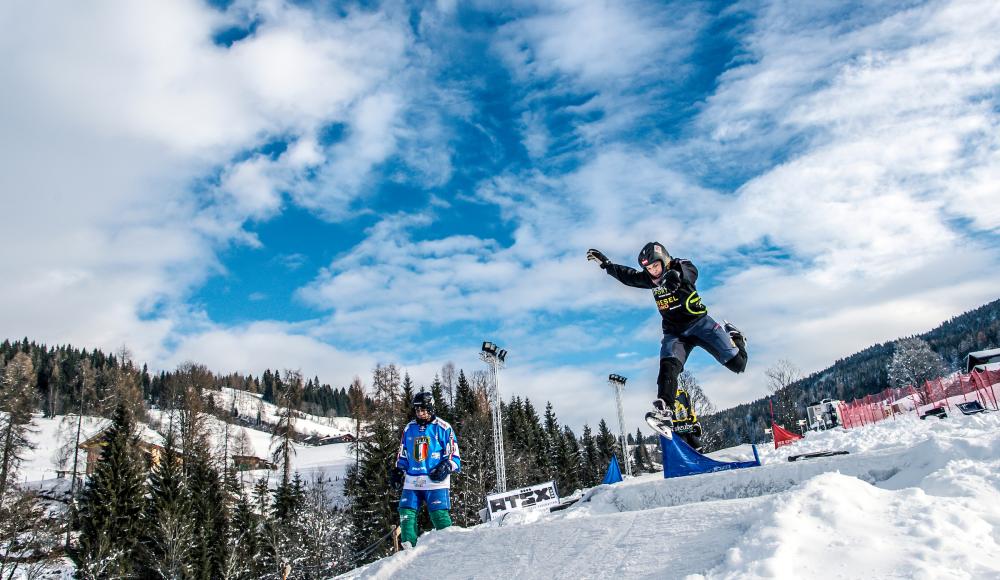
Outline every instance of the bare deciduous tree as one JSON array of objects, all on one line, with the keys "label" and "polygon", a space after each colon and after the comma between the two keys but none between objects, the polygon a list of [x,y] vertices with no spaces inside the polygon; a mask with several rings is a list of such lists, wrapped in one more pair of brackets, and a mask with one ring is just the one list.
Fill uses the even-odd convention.
[{"label": "bare deciduous tree", "polygon": [[701,387],[694,375],[688,371],[683,371],[678,378],[678,385],[688,393],[694,411],[699,415],[708,415],[713,413],[716,409]]},{"label": "bare deciduous tree", "polygon": [[775,422],[786,427],[793,426],[797,418],[796,407],[797,390],[793,385],[802,377],[801,372],[794,364],[785,359],[780,359],[764,372],[768,382],[767,385],[773,396]]},{"label": "bare deciduous tree", "polygon": [[31,414],[34,406],[36,377],[31,357],[20,351],[4,367],[0,381],[0,501],[5,497],[14,480],[14,475],[22,459],[24,451],[34,447],[28,438],[30,432]]},{"label": "bare deciduous tree", "polygon": [[455,371],[455,366],[453,362],[449,361],[442,367],[441,374],[441,382],[444,392],[448,399],[449,406],[454,406],[454,391],[456,378]]},{"label": "bare deciduous tree", "polygon": [[939,378],[944,374],[945,365],[941,356],[934,352],[926,341],[918,338],[909,338],[901,340],[896,343],[894,352],[887,369],[890,382],[894,387],[905,387],[911,385],[920,387],[927,381]]}]

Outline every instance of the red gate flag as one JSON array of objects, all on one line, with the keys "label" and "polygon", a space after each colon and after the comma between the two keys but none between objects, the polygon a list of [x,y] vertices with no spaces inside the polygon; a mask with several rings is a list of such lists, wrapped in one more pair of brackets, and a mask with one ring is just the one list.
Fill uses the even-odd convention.
[{"label": "red gate flag", "polygon": [[794,433],[783,428],[776,423],[772,421],[772,431],[774,438],[775,450],[779,447],[793,442],[802,438],[802,436]]}]

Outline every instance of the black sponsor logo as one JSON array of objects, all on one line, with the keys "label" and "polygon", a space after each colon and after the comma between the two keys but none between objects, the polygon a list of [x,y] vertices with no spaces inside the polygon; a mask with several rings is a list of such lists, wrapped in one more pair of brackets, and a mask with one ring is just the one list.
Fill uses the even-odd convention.
[{"label": "black sponsor logo", "polygon": [[514,509],[532,506],[547,500],[553,500],[552,491],[551,486],[539,489],[528,489],[515,494],[500,498],[490,500],[489,505],[492,512],[504,511],[508,509]]}]

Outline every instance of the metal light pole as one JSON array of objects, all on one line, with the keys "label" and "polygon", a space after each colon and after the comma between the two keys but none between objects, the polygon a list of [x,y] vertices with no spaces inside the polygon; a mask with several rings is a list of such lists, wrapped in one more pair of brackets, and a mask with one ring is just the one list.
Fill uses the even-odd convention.
[{"label": "metal light pole", "polygon": [[493,392],[492,413],[494,448],[497,479],[497,492],[503,492],[507,491],[506,482],[505,460],[502,425],[501,396],[498,381],[498,370],[504,367],[507,351],[500,348],[492,342],[483,342],[480,358],[489,365],[493,383]]},{"label": "metal light pole", "polygon": [[610,374],[608,380],[608,382],[615,392],[617,408],[620,440],[623,457],[622,458],[627,476],[632,477],[632,469],[628,454],[627,439],[623,409],[622,394],[627,378],[616,374]]}]

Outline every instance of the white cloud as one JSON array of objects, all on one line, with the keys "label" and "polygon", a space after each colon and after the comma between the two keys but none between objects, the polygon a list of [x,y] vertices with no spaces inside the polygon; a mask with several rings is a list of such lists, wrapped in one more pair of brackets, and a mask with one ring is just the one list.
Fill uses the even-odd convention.
[{"label": "white cloud", "polygon": [[[191,312],[181,305],[189,291],[221,267],[214,252],[230,243],[259,245],[257,238],[243,230],[245,221],[268,219],[280,211],[282,190],[295,184],[300,171],[337,165],[341,159],[317,147],[313,138],[318,127],[333,120],[344,122],[369,145],[362,156],[345,160],[362,173],[391,153],[394,145],[382,134],[403,102],[385,108],[385,84],[407,64],[408,25],[385,14],[353,12],[341,17],[320,17],[307,9],[279,1],[243,2],[223,14],[196,0],[164,2],[100,2],[86,6],[67,1],[59,6],[19,3],[0,6],[0,45],[10,57],[0,63],[5,89],[0,97],[3,211],[0,220],[8,239],[20,240],[18,253],[8,258],[9,273],[0,282],[0,323],[8,332],[54,343],[68,342],[112,349],[127,341],[141,359],[162,356],[165,337],[191,324]],[[247,14],[260,20],[254,34],[226,49],[211,43],[218,29],[243,22]],[[275,137],[292,141],[289,150],[275,161],[258,155],[233,164],[231,160]],[[218,183],[205,179],[218,171]]]},{"label": "white cloud", "polygon": [[163,364],[168,369],[187,361],[202,363],[219,372],[238,372],[258,375],[268,368],[273,370],[280,365],[280,369],[300,370],[309,376],[318,375],[323,382],[338,386],[348,386],[356,373],[368,382],[370,373],[378,359],[370,353],[346,351],[310,337],[306,329],[283,323],[261,321],[245,326],[232,328],[214,327],[185,337]]},{"label": "white cloud", "polygon": [[688,59],[694,48],[694,42],[707,20],[699,3],[672,2],[665,4],[630,1],[561,0],[541,2],[528,1],[515,4],[521,16],[500,26],[493,42],[494,48],[520,83],[529,88],[522,104],[527,110],[522,119],[523,145],[533,157],[540,158],[554,144],[539,113],[549,107],[552,100],[572,96],[566,103],[555,107],[557,115],[576,115],[576,133],[588,144],[602,144],[635,127],[643,118],[654,112],[663,93],[682,84],[691,70]]}]

